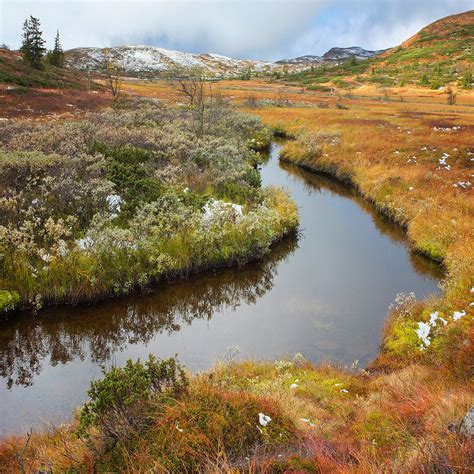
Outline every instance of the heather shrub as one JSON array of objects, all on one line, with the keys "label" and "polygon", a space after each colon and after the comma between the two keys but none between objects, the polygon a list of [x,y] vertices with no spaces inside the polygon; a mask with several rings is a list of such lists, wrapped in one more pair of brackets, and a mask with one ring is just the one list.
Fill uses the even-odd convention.
[{"label": "heather shrub", "polygon": [[183,369],[174,358],[160,360],[151,355],[144,365],[139,359],[136,363],[128,360],[124,367],[114,367],[107,371],[103,370],[104,378],[100,380],[92,382],[88,393],[90,400],[86,402],[80,411],[78,433],[87,438],[91,428],[96,428],[99,438],[108,443],[113,442],[127,443],[131,437],[135,436],[144,431],[150,422],[149,416],[152,409],[155,411],[159,405],[172,403],[186,392],[188,384],[187,378]]},{"label": "heather shrub", "polygon": [[[108,295],[125,293],[160,279],[183,275],[210,267],[240,263],[265,254],[276,240],[296,226],[296,209],[285,194],[275,190],[263,190],[256,166],[260,158],[256,151],[270,135],[258,119],[224,107],[219,121],[202,138],[195,138],[187,110],[166,107],[151,101],[134,101],[105,112],[86,115],[83,120],[34,123],[0,124],[0,257],[0,286],[18,292],[22,303],[38,308],[51,302],[75,302],[92,300]],[[255,138],[260,136],[257,148]]]}]

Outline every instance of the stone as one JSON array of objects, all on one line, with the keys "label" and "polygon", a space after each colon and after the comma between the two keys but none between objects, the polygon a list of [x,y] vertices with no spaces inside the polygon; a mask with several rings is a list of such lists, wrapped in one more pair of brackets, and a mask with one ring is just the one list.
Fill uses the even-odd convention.
[{"label": "stone", "polygon": [[460,434],[465,435],[463,436],[469,437],[474,436],[474,404],[468,411],[464,417],[461,423],[460,428]]}]

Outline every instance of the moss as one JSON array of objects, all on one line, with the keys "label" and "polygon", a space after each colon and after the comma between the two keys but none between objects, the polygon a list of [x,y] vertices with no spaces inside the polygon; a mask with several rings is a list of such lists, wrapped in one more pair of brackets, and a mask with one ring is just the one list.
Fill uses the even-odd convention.
[{"label": "moss", "polygon": [[420,341],[416,332],[418,328],[417,322],[400,318],[392,323],[391,329],[384,342],[384,350],[400,357],[405,357],[413,355],[417,351],[419,351]]},{"label": "moss", "polygon": [[442,261],[445,255],[445,249],[441,246],[440,242],[432,238],[425,238],[417,241],[417,247],[420,251],[436,261]]}]

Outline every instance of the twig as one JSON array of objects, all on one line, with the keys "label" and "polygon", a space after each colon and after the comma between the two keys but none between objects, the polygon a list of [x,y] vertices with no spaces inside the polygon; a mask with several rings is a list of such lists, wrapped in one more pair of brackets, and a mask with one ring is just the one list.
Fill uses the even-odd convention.
[{"label": "twig", "polygon": [[20,468],[21,472],[26,472],[24,468],[23,461],[23,456],[27,450],[33,431],[31,427],[30,430],[27,434],[27,439],[22,449],[18,455],[18,461]]}]

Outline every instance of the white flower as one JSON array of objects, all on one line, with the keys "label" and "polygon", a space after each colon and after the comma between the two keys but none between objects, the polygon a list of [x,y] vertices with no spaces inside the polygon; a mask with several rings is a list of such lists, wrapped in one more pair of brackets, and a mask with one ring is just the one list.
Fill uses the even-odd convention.
[{"label": "white flower", "polygon": [[259,414],[258,412],[259,420],[260,425],[264,426],[264,427],[271,422],[271,418],[268,416],[260,412]]},{"label": "white flower", "polygon": [[293,382],[290,386],[290,389],[294,389],[293,390],[298,388],[298,384],[294,383]]}]

